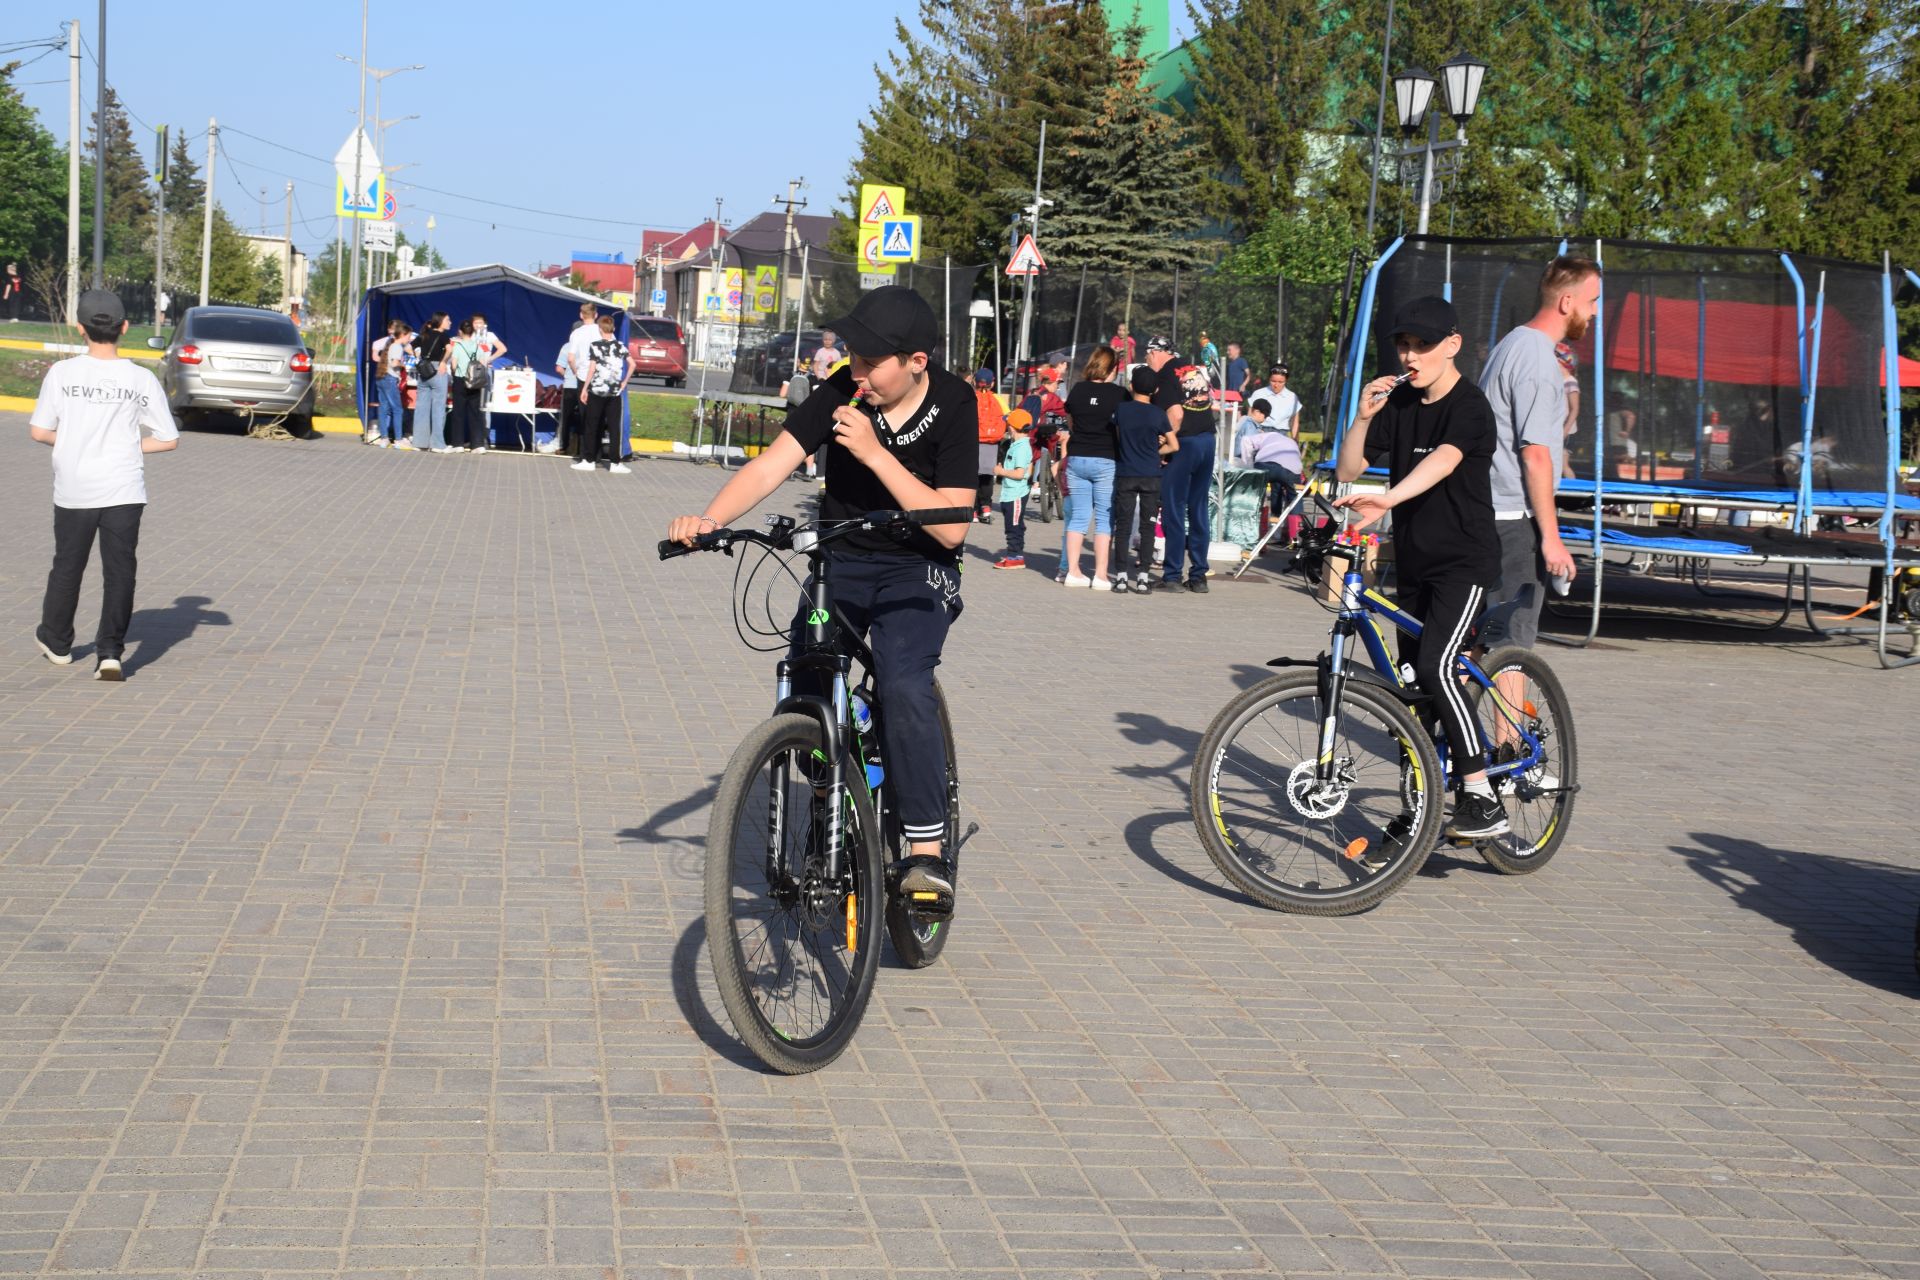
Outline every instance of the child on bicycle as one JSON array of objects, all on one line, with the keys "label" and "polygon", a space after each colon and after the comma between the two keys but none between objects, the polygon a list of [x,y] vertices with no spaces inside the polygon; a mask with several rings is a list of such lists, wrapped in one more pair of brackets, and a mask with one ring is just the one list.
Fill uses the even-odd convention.
[{"label": "child on bicycle", "polygon": [[1401,608],[1422,622],[1421,636],[1401,639],[1401,660],[1413,666],[1419,688],[1432,699],[1462,790],[1446,832],[1451,838],[1476,839],[1506,833],[1509,821],[1487,778],[1485,748],[1463,682],[1454,675],[1455,659],[1466,645],[1489,588],[1499,580],[1500,551],[1491,496],[1491,468],[1495,447],[1494,414],[1484,392],[1461,375],[1454,362],[1463,342],[1453,305],[1438,297],[1422,297],[1403,305],[1390,328],[1404,373],[1376,378],[1361,391],[1358,415],[1342,441],[1336,473],[1342,484],[1358,478],[1373,462],[1386,462],[1390,486],[1382,493],[1356,493],[1336,501],[1359,518],[1352,527],[1364,528],[1394,510],[1394,542]]},{"label": "child on bicycle", "polygon": [[[733,475],[701,514],[672,519],[667,539],[691,546],[698,535],[734,523],[774,492],[808,455],[826,444],[827,468],[820,513],[824,521],[854,519],[876,510],[973,509],[979,448],[976,397],[966,380],[928,362],[939,337],[935,312],[922,296],[900,285],[867,291],[848,315],[829,324],[852,354],[851,362],[817,383],[806,400],[790,412],[784,430],[768,448]],[[961,613],[959,560],[968,525],[921,526],[901,540],[879,531],[852,535],[833,549],[833,609],[844,626],[866,637],[874,656],[876,692],[886,711],[879,728],[895,788],[909,853],[898,869],[897,889],[903,896],[931,892],[929,916],[952,911],[951,851],[942,848],[947,812],[945,751],[933,681],[950,624]]]}]

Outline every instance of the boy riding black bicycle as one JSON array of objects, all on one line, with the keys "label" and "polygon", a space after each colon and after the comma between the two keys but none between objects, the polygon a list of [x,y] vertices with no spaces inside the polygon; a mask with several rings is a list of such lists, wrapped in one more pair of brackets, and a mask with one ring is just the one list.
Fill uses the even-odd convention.
[{"label": "boy riding black bicycle", "polygon": [[[852,520],[881,509],[971,508],[975,491],[978,426],[975,394],[965,380],[928,362],[939,335],[937,320],[928,302],[907,287],[888,286],[865,293],[849,314],[826,326],[844,338],[852,362],[819,384],[789,415],[785,429],[766,450],[735,473],[699,516],[678,516],[669,523],[668,540],[691,546],[700,534],[732,524],[764,500],[823,443],[828,451],[821,520]],[[879,725],[908,848],[896,881],[898,892],[932,904],[929,916],[952,907],[951,852],[942,845],[948,809],[946,765],[934,680],[949,626],[961,611],[959,560],[967,523],[919,527],[899,537],[880,531],[855,533],[833,549],[832,606],[846,630],[866,637],[873,653],[876,692],[888,712]],[[805,609],[794,625],[797,645]]]},{"label": "boy riding black bicycle", "polygon": [[1377,378],[1362,390],[1358,412],[1341,445],[1336,475],[1343,484],[1359,478],[1371,464],[1385,460],[1390,486],[1382,493],[1356,493],[1335,502],[1360,517],[1353,527],[1364,528],[1392,509],[1398,594],[1402,608],[1422,622],[1421,635],[1402,637],[1401,653],[1444,728],[1462,791],[1446,833],[1456,839],[1477,839],[1507,833],[1510,824],[1487,776],[1485,749],[1465,686],[1454,676],[1454,665],[1499,574],[1500,546],[1493,515],[1491,466],[1496,444],[1494,414],[1486,396],[1453,365],[1463,341],[1453,306],[1439,297],[1423,297],[1402,306],[1391,328],[1404,373]]}]

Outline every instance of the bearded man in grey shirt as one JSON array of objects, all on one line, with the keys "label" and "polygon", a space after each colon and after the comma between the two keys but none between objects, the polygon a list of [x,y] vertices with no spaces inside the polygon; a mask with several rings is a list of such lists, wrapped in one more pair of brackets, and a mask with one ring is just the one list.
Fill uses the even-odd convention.
[{"label": "bearded man in grey shirt", "polygon": [[1567,404],[1563,372],[1554,350],[1556,342],[1577,342],[1586,334],[1599,305],[1601,268],[1592,259],[1562,255],[1548,264],[1541,280],[1539,309],[1529,321],[1507,334],[1491,352],[1480,382],[1494,412],[1497,432],[1490,484],[1502,553],[1500,579],[1480,620],[1480,643],[1489,649],[1508,643],[1531,649],[1536,641],[1547,576],[1571,580],[1575,566],[1560,536],[1554,496],[1563,461]]}]

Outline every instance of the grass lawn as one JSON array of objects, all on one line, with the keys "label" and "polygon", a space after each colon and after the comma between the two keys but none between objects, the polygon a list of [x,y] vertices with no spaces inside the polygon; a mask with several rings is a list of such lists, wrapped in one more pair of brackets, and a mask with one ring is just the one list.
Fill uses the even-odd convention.
[{"label": "grass lawn", "polygon": [[[82,335],[69,325],[29,322],[14,324],[0,324],[0,338],[23,341],[68,343],[78,345],[84,342]],[[151,325],[130,325],[120,345],[127,348],[145,348],[146,339],[155,333]]]}]

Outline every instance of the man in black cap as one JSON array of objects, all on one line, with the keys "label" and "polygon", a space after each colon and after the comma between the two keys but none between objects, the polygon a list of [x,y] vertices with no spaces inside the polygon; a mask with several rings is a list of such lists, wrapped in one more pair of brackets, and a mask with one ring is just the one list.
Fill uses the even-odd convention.
[{"label": "man in black cap", "polygon": [[[1372,463],[1385,462],[1390,486],[1383,492],[1356,493],[1335,502],[1360,517],[1351,528],[1364,528],[1392,510],[1399,606],[1422,622],[1421,635],[1401,637],[1401,660],[1411,665],[1445,730],[1455,777],[1464,787],[1447,828],[1448,836],[1474,840],[1508,831],[1507,817],[1487,778],[1485,743],[1454,667],[1500,569],[1500,543],[1494,526],[1490,476],[1495,447],[1494,413],[1485,395],[1454,367],[1462,341],[1454,308],[1440,297],[1421,297],[1405,304],[1390,329],[1406,377],[1381,376],[1362,389],[1358,413],[1340,446],[1336,475],[1343,484],[1357,479]],[[1412,826],[1411,815],[1401,815],[1363,860],[1373,870],[1386,866]]]},{"label": "man in black cap", "polygon": [[[679,516],[670,523],[668,539],[690,545],[699,534],[732,524],[773,493],[806,456],[825,443],[828,453],[821,519],[853,519],[875,510],[971,509],[975,493],[978,428],[976,396],[965,380],[928,362],[939,337],[935,315],[923,297],[903,286],[887,286],[866,293],[847,316],[829,323],[851,354],[851,362],[817,385],[806,401],[790,412],[785,429],[768,448],[733,475],[700,516]],[[952,871],[942,843],[947,811],[945,756],[932,680],[951,621],[961,612],[958,563],[968,524],[921,526],[902,542],[882,531],[853,535],[833,548],[834,609],[845,625],[866,636],[874,654],[876,690],[885,713],[879,726],[909,847],[896,884],[901,894],[935,893],[933,916],[952,909]]]},{"label": "man in black cap", "polygon": [[[1209,504],[1216,447],[1216,429],[1209,382],[1201,367],[1181,360],[1168,336],[1156,334],[1148,340],[1146,363],[1157,379],[1152,404],[1163,409],[1178,444],[1162,474],[1160,518],[1165,534],[1163,576],[1151,584],[1156,591],[1206,593],[1210,542]],[[1184,583],[1182,577],[1183,560],[1187,567]]]},{"label": "man in black cap", "polygon": [[86,564],[97,536],[102,550],[103,600],[95,648],[96,680],[121,681],[123,648],[132,613],[139,528],[146,501],[143,455],[175,449],[179,434],[154,373],[119,356],[116,345],[127,327],[124,308],[114,292],[88,289],[79,296],[75,310],[88,345],[86,354],[57,362],[47,372],[29,423],[32,439],[53,447],[54,555],[35,643],[44,656],[57,666],[71,664],[75,614]]}]

